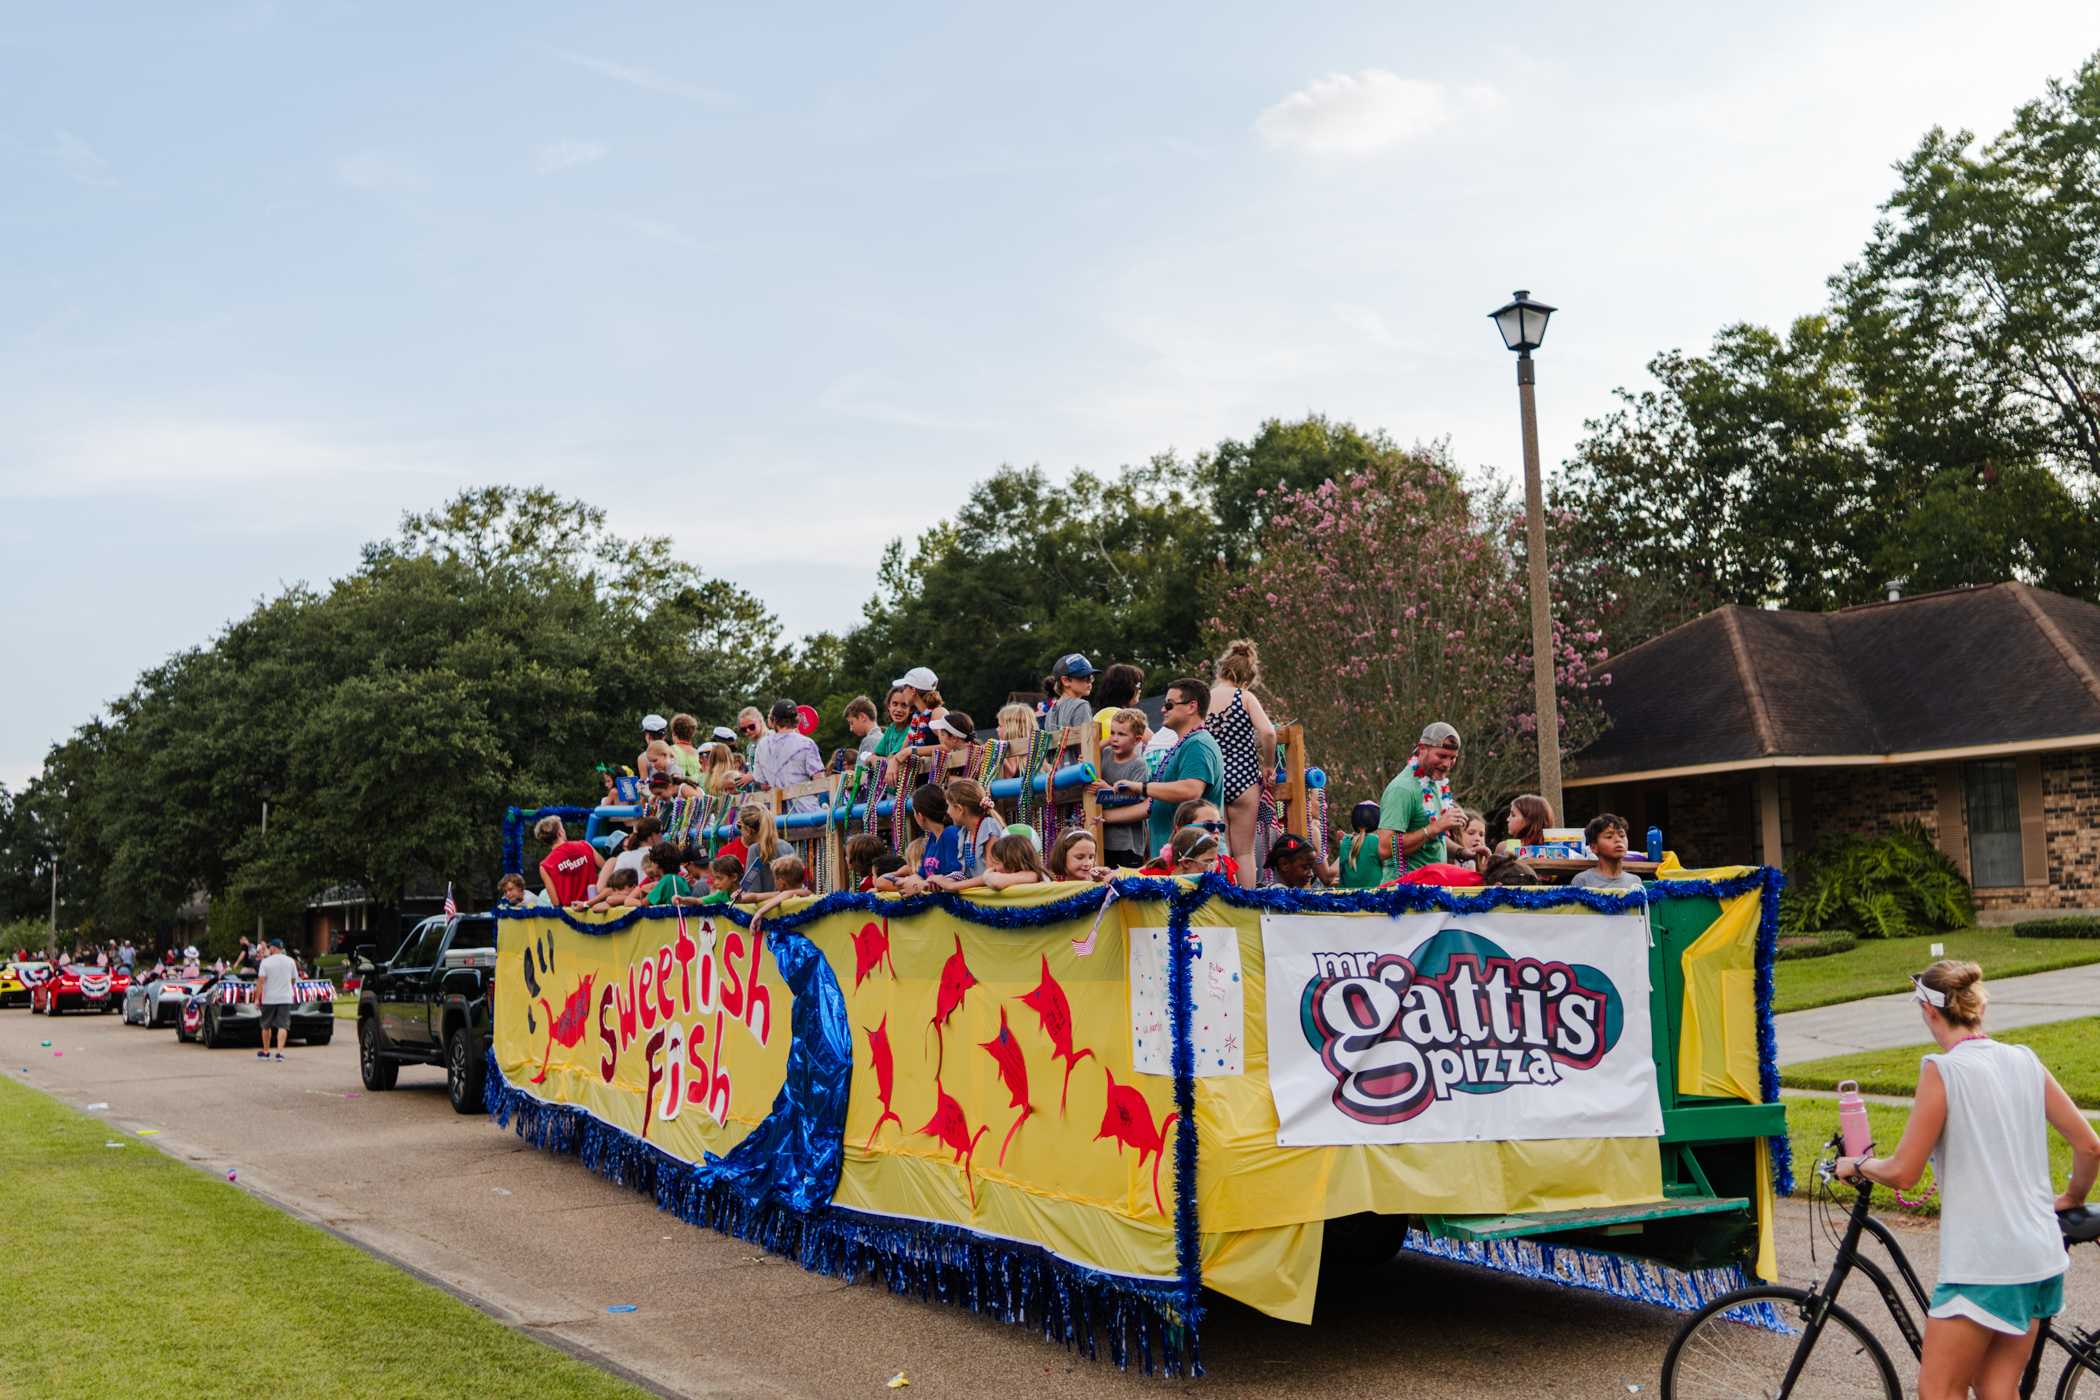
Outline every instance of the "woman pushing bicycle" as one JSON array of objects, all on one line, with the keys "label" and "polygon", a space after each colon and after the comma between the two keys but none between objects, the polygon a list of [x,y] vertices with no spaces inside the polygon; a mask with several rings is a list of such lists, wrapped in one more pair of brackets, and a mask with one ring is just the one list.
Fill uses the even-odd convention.
[{"label": "woman pushing bicycle", "polygon": [[[2030,1049],[1993,1040],[1982,1029],[1987,998],[1978,964],[1942,960],[1911,979],[1923,1023],[1941,1051],[1923,1057],[1913,1110],[1893,1155],[1839,1158],[1835,1173],[1842,1181],[1863,1178],[1901,1190],[1915,1185],[1931,1157],[1941,1198],[1939,1281],[1931,1296],[1919,1374],[1920,1400],[1959,1400],[1973,1389],[1980,1400],[2008,1400],[2017,1395],[2043,1321],[2061,1311],[2068,1258],[2056,1212],[2083,1205],[2100,1171],[2100,1136]],[[2053,1190],[2047,1137],[2053,1126],[2075,1155],[2070,1182],[2061,1196]]]}]

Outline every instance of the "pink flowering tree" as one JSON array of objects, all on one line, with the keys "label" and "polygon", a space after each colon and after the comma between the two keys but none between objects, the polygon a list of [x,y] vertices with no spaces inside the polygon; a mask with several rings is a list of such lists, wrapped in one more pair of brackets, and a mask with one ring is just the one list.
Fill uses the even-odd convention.
[{"label": "pink flowering tree", "polygon": [[[1411,751],[1422,727],[1439,719],[1453,724],[1464,738],[1464,757],[1453,776],[1454,792],[1466,806],[1489,811],[1537,785],[1536,717],[1526,582],[1504,495],[1491,491],[1476,500],[1447,463],[1419,451],[1374,463],[1344,479],[1275,495],[1257,554],[1238,575],[1220,579],[1211,625],[1218,641],[1244,635],[1257,643],[1273,716],[1305,724],[1310,761],[1326,770],[1337,827],[1351,804],[1379,795]],[[1555,661],[1563,753],[1573,753],[1602,730],[1591,667],[1604,660],[1593,624],[1556,616]]]}]

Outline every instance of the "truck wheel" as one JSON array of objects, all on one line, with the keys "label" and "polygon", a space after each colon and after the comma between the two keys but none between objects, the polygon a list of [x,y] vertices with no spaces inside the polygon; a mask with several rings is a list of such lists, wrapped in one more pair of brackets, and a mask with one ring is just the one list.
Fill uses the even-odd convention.
[{"label": "truck wheel", "polygon": [[447,1086],[452,1106],[457,1113],[464,1115],[480,1114],[485,1111],[484,1085],[485,1065],[476,1054],[472,1041],[463,1027],[456,1027],[447,1038]]},{"label": "truck wheel", "polygon": [[1325,1224],[1321,1270],[1339,1280],[1358,1278],[1382,1266],[1396,1255],[1413,1220],[1410,1216],[1367,1213],[1327,1220]]},{"label": "truck wheel", "polygon": [[358,1031],[361,1079],[367,1091],[379,1092],[394,1089],[398,1077],[399,1063],[384,1057],[380,1030],[375,1019],[369,1017],[360,1021]]},{"label": "truck wheel", "polygon": [[207,1049],[219,1049],[223,1043],[220,1033],[218,1018],[214,1013],[207,1012],[203,1019],[201,1039]]}]

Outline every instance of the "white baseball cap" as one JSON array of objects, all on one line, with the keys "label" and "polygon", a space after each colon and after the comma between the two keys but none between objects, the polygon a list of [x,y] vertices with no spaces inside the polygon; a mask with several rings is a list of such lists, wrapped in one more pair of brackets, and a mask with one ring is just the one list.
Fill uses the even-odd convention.
[{"label": "white baseball cap", "polygon": [[906,687],[921,691],[938,690],[938,680],[936,674],[929,668],[921,666],[909,669],[903,676],[892,682],[892,689]]},{"label": "white baseball cap", "polygon": [[661,732],[667,729],[669,723],[659,714],[651,713],[642,717],[641,726],[644,732]]}]

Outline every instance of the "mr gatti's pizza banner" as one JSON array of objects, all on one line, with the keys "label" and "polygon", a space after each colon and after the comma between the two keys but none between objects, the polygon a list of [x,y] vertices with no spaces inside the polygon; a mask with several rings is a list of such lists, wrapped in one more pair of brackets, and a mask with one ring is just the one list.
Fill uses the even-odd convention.
[{"label": "mr gatti's pizza banner", "polygon": [[681,1211],[848,1278],[871,1272],[901,1291],[937,1292],[1080,1341],[1105,1325],[1111,1348],[1187,1345],[1207,1287],[1281,1318],[1310,1321],[1325,1221],[1364,1211],[1403,1214],[1521,1213],[1652,1202],[1662,1197],[1645,914],[1576,901],[1563,908],[1312,914],[1171,881],[1133,881],[1106,902],[1099,886],[1045,885],[988,897],[835,895],[776,912],[755,935],[746,914],[697,909],[604,916],[540,909],[501,916],[491,1111]]}]

